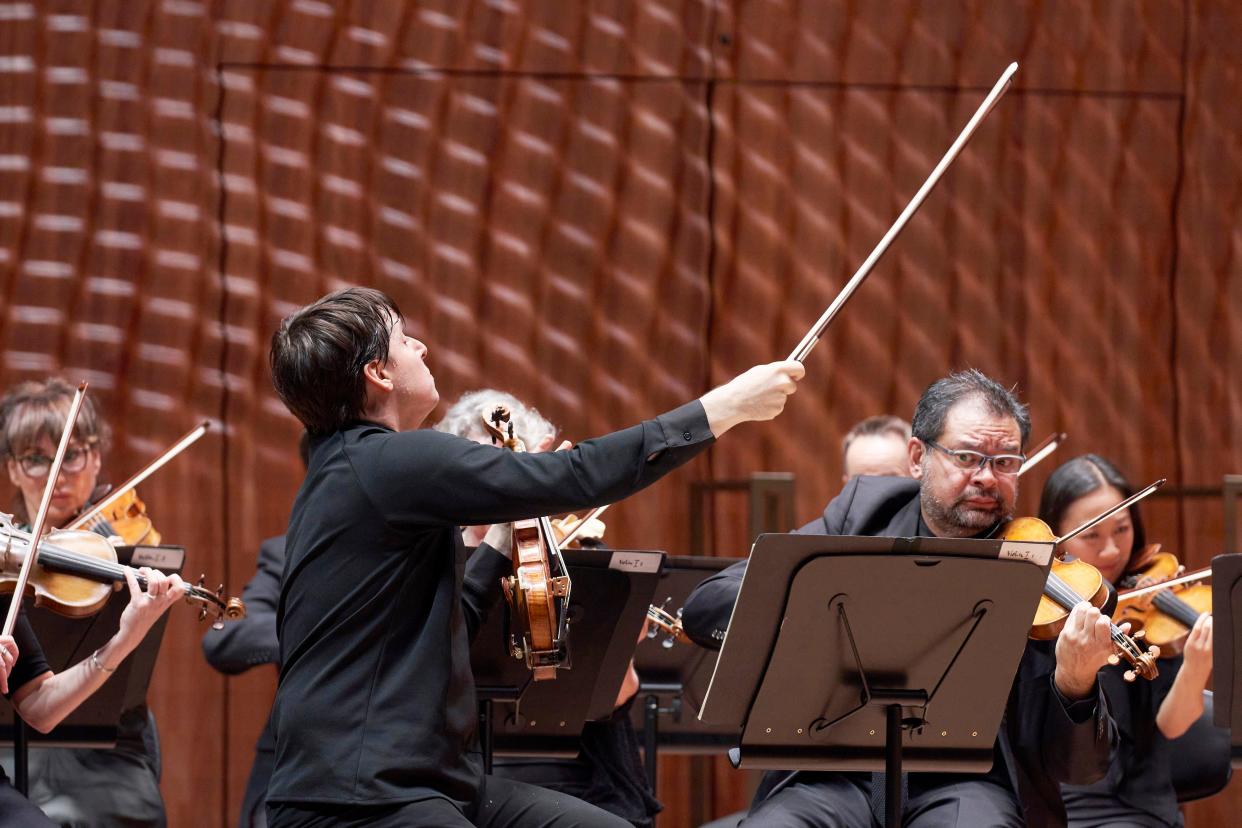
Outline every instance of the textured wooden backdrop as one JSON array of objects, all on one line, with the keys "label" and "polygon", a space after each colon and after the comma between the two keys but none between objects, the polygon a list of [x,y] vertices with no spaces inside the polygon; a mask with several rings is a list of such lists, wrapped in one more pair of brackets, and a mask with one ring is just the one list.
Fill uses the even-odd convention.
[{"label": "textured wooden backdrop", "polygon": [[[742,427],[703,459],[611,513],[615,543],[685,551],[687,482],[776,469],[798,473],[798,514],[809,519],[838,488],[840,435],[858,418],[887,410],[908,416],[922,387],[951,368],[973,365],[1015,384],[1032,406],[1037,437],[1057,428],[1072,434],[1067,452],[1094,450],[1117,460],[1137,482],[1164,475],[1178,486],[1209,486],[1242,467],[1238,252],[1242,8],[1193,0],[923,3],[753,0],[406,2],[48,0],[0,4],[0,378],[88,377],[119,435],[107,472],[118,480],[204,416],[219,428],[142,492],[166,537],[189,547],[191,566],[240,589],[262,537],[280,532],[298,480],[297,427],[271,393],[264,360],[271,330],[286,312],[341,284],[372,284],[393,293],[426,341],[444,398],[488,384],[529,398],[575,439],[619,427],[692,397],[754,363],[785,355],[885,230],[1007,62],[1022,62],[1016,85],[809,361],[810,376],[780,422]],[[275,679],[269,670],[225,682],[201,662],[196,624],[183,612],[172,621],[152,692],[165,747],[164,787],[174,827],[232,821]],[[661,770],[668,828],[741,807],[749,781],[717,761],[668,759]],[[1221,514],[1214,500],[1169,498],[1149,508],[1154,534],[1196,566],[1218,550]],[[1226,824],[1242,798],[1235,790],[1191,809],[1190,826]],[[724,508],[712,544],[720,555],[744,552],[738,515]]]}]

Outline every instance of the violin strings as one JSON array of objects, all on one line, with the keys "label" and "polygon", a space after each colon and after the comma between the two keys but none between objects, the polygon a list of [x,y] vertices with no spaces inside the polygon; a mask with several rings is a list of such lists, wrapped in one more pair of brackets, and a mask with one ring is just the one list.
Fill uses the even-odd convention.
[{"label": "violin strings", "polygon": [[1168,591],[1156,593],[1153,603],[1160,611],[1170,616],[1180,623],[1191,628],[1198,619],[1199,614],[1193,607],[1182,599]]},{"label": "violin strings", "polygon": [[[39,544],[38,562],[42,565],[63,569],[69,574],[85,574],[110,581],[124,581],[126,570],[131,568],[83,555],[61,547],[49,544],[45,541]],[[203,603],[220,604],[217,596],[194,585],[186,584],[185,588],[188,597]],[[135,571],[135,577],[140,587],[145,589],[147,585],[146,577]]]},{"label": "violin strings", "polygon": [[[1055,573],[1050,573],[1045,586],[1045,593],[1065,609],[1068,610],[1084,599],[1075,592]],[[1119,649],[1132,661],[1142,655],[1137,643],[1129,636],[1122,632],[1119,627],[1110,621],[1110,638]]]}]

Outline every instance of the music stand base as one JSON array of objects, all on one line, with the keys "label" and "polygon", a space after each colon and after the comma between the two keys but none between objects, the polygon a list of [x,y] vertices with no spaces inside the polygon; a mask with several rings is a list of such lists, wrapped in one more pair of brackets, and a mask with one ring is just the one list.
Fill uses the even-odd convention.
[{"label": "music stand base", "polygon": [[658,778],[657,753],[658,749],[658,724],[660,711],[659,698],[654,694],[649,694],[644,701],[644,763],[651,794],[655,798]]},{"label": "music stand base", "polygon": [[885,790],[885,820],[886,828],[900,828],[904,803],[902,793],[902,737],[903,729],[901,704],[888,704],[886,708]]}]

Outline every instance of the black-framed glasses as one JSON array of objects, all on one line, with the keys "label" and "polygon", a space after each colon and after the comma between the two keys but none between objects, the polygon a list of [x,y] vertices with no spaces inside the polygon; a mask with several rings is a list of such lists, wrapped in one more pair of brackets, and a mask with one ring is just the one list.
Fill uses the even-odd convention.
[{"label": "black-framed glasses", "polygon": [[[66,473],[73,474],[81,471],[85,468],[95,442],[93,439],[86,444],[70,445],[66,450],[61,466],[61,470]],[[46,477],[49,473],[54,458],[40,453],[30,453],[16,459],[23,472],[32,479],[38,479]]]},{"label": "black-framed glasses", "polygon": [[924,443],[942,452],[956,468],[965,471],[982,470],[990,461],[994,473],[1001,475],[1017,475],[1027,458],[1021,454],[1008,454],[988,455],[977,451],[965,449],[951,449],[931,440],[923,440]]}]

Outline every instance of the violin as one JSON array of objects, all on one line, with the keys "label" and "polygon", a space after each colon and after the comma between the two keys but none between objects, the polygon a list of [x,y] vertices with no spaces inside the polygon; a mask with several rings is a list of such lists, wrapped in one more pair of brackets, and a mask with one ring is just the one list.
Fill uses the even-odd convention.
[{"label": "violin", "polygon": [[146,512],[146,507],[133,488],[129,488],[102,510],[89,519],[80,524],[81,528],[88,531],[95,531],[106,524],[114,534],[121,537],[125,546],[143,545],[159,545],[162,539],[161,535],[154,527]]},{"label": "violin", "polygon": [[647,611],[647,618],[649,625],[647,632],[647,638],[656,638],[662,631],[666,636],[660,645],[666,649],[670,649],[678,643],[693,643],[684,629],[682,618],[682,610],[679,609],[675,615],[666,610],[667,600],[664,605],[658,606],[651,604]]},{"label": "violin", "polygon": [[[35,604],[58,614],[76,618],[94,615],[104,607],[116,584],[124,583],[127,570],[134,573],[140,587],[146,589],[146,578],[135,569],[118,563],[115,548],[101,535],[95,532],[74,530],[55,530],[42,537],[23,594],[34,596]],[[0,513],[0,594],[13,594],[18,588],[18,575],[29,552],[31,535],[16,528],[10,515]],[[222,628],[224,620],[235,620],[246,617],[244,603],[238,598],[223,599],[223,586],[215,593],[203,588],[201,577],[197,585],[186,585],[186,602],[199,607],[201,620],[213,615],[213,628]]]},{"label": "violin", "polygon": [[[556,678],[556,669],[568,664],[568,606],[571,588],[570,578],[548,517],[513,522],[513,575],[502,579],[501,586],[512,616],[510,649],[515,659],[524,660],[536,681]],[[494,443],[514,451],[525,452],[525,445],[514,433],[510,413],[505,406],[499,405],[482,411],[481,418]]]},{"label": "violin", "polygon": [[[1188,583],[1181,577],[1184,568],[1173,554],[1160,551],[1160,544],[1151,544],[1141,553],[1138,565],[1124,575],[1118,586],[1125,588],[1118,594],[1117,615],[1118,621],[1129,621],[1134,629],[1141,629],[1145,634],[1146,640],[1159,647],[1162,654],[1172,656],[1182,652],[1191,629],[1202,614],[1212,612],[1212,587],[1203,583]],[[1196,581],[1210,577],[1209,569],[1194,574]],[[1174,580],[1182,582],[1158,588]]]},{"label": "violin", "polygon": [[[1051,640],[1058,636],[1073,606],[1085,599],[1097,608],[1103,606],[1108,597],[1108,589],[1100,572],[1089,564],[1079,560],[1067,561],[1059,557],[1053,560],[1029,636],[1038,640]],[[1061,537],[1057,537],[1046,523],[1034,517],[1016,519],[999,528],[998,537],[1003,540],[1063,543],[1143,499],[1161,487],[1166,480],[1161,479],[1087,521]],[[1159,674],[1156,662],[1161,650],[1154,646],[1142,647],[1136,639],[1143,639],[1142,631],[1131,637],[1110,620],[1110,633],[1116,652],[1108,661],[1116,666],[1123,657],[1131,667],[1123,674],[1126,681],[1132,681],[1138,676],[1151,680]]]}]

